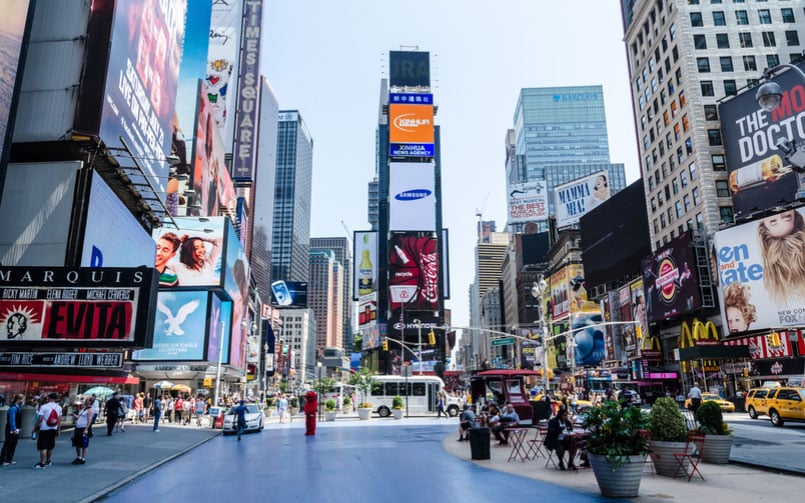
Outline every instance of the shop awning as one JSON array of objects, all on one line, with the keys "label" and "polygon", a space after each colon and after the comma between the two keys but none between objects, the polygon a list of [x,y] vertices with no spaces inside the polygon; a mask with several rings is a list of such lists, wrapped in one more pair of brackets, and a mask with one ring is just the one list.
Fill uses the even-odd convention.
[{"label": "shop awning", "polygon": [[749,358],[749,346],[743,346],[706,345],[700,345],[692,347],[679,349],[679,357],[680,361],[686,361],[704,359],[728,359]]},{"label": "shop awning", "polygon": [[64,374],[52,374],[13,372],[0,372],[0,381],[37,381],[49,383],[85,383],[102,384],[106,383],[113,384],[139,384],[140,380],[138,377],[127,375],[86,375]]}]

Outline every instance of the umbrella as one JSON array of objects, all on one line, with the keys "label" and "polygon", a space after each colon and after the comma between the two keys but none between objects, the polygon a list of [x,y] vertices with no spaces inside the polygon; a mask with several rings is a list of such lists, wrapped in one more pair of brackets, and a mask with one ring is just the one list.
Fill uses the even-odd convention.
[{"label": "umbrella", "polygon": [[153,386],[157,389],[161,389],[170,388],[175,384],[169,381],[165,380],[163,381],[158,382]]},{"label": "umbrella", "polygon": [[186,393],[190,393],[193,391],[192,390],[189,386],[181,384],[177,384],[169,388],[172,390],[181,392]]},{"label": "umbrella", "polygon": [[83,395],[87,396],[96,395],[99,397],[103,397],[108,396],[116,391],[106,386],[95,386],[90,388],[83,392]]}]

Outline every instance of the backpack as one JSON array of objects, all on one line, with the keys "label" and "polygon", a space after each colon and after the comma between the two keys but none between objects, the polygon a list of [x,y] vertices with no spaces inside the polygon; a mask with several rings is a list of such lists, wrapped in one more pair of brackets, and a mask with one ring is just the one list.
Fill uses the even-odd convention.
[{"label": "backpack", "polygon": [[58,426],[59,422],[59,415],[55,408],[52,408],[48,416],[45,421],[47,425],[53,427]]}]

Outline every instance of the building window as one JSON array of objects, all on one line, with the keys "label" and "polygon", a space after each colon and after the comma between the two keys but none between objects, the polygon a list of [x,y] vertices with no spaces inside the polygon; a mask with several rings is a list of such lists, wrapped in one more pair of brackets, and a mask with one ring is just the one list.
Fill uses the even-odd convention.
[{"label": "building window", "polygon": [[665,213],[661,213],[660,216],[660,224],[662,229],[665,229],[666,227],[666,218]]},{"label": "building window", "polygon": [[702,96],[706,96],[710,97],[714,96],[714,89],[713,82],[711,81],[701,81],[700,83]]},{"label": "building window", "polygon": [[673,212],[674,210],[673,208],[669,208],[667,211],[668,224],[671,225],[673,224],[674,220]]},{"label": "building window", "polygon": [[741,48],[749,48],[753,47],[752,34],[748,32],[743,32],[738,34],[739,36],[739,43]]},{"label": "building window", "polygon": [[788,46],[798,46],[799,44],[798,32],[795,30],[785,31],[786,41]]},{"label": "building window", "polygon": [[696,223],[697,229],[702,230],[704,229],[703,222],[703,217],[701,213],[697,213],[695,219],[696,219]]},{"label": "building window", "polygon": [[686,99],[684,90],[681,90],[679,94],[679,97],[680,107],[685,107],[686,103]]},{"label": "building window", "polygon": [[714,171],[726,171],[726,167],[724,155],[720,154],[711,155],[711,160]]},{"label": "building window", "polygon": [[758,16],[760,24],[772,24],[772,22],[770,12],[768,9],[759,9],[758,12]]},{"label": "building window", "polygon": [[776,45],[776,41],[774,32],[762,32],[763,43],[764,47],[775,47]]},{"label": "building window", "polygon": [[682,207],[682,203],[679,201],[678,200],[675,204],[676,218],[681,218],[681,217],[683,213]]},{"label": "building window", "polygon": [[748,16],[747,11],[743,10],[738,10],[735,12],[736,16],[736,21],[738,25],[749,25]]},{"label": "building window", "polygon": [[732,61],[732,57],[728,56],[723,56],[719,58],[722,73],[723,72],[730,72],[734,71],[733,63]]},{"label": "building window", "polygon": [[770,54],[766,56],[767,62],[767,67],[771,68],[775,67],[779,65],[779,56],[776,54]]},{"label": "building window", "polygon": [[679,186],[678,182],[676,178],[673,178],[672,181],[672,190],[674,195],[677,195],[679,192]]},{"label": "building window", "polygon": [[718,119],[717,105],[704,105],[705,118],[706,120],[717,121]]},{"label": "building window", "polygon": [[729,224],[733,222],[733,210],[731,206],[719,206],[719,210],[721,221],[726,224]]},{"label": "building window", "polygon": [[681,171],[680,174],[680,179],[681,185],[684,189],[688,184],[687,172],[685,171]]},{"label": "building window", "polygon": [[718,197],[730,197],[730,192],[727,181],[718,180],[715,182],[716,186],[716,193]]},{"label": "building window", "polygon": [[709,58],[705,57],[700,57],[702,58],[697,58],[697,66],[699,73],[709,73],[710,71],[710,67]]},{"label": "building window", "polygon": [[690,16],[691,22],[691,26],[694,27],[702,27],[703,25],[702,16],[700,12],[691,12]]},{"label": "building window", "polygon": [[720,48],[728,48],[730,47],[728,34],[724,33],[720,33],[722,34],[716,34],[717,47]]},{"label": "building window", "polygon": [[675,23],[672,23],[669,28],[669,36],[672,41],[675,40]]},{"label": "building window", "polygon": [[690,179],[692,181],[696,180],[696,168],[695,163],[691,163],[689,167]]},{"label": "building window", "polygon": [[724,89],[725,95],[729,96],[732,95],[737,95],[737,85],[735,80],[729,79],[724,81]]},{"label": "building window", "polygon": [[714,11],[713,14],[713,21],[715,26],[722,26],[726,25],[725,16],[723,11]]},{"label": "building window", "polygon": [[656,200],[653,196],[650,201],[651,207],[652,212],[656,212],[657,209]]},{"label": "building window", "polygon": [[685,212],[690,211],[691,207],[690,195],[685,195],[683,198]]},{"label": "building window", "polygon": [[683,114],[682,121],[683,131],[686,132],[688,131],[690,126],[689,125],[687,114],[685,114],[684,116]]},{"label": "building window", "polygon": [[653,221],[654,232],[655,234],[659,233],[658,222],[657,218],[656,220],[655,218]]},{"label": "building window", "polygon": [[694,205],[698,205],[700,202],[700,193],[698,188],[694,187],[692,191],[693,201]]},{"label": "building window", "polygon": [[707,49],[706,39],[705,35],[701,34],[697,34],[695,35],[694,36],[694,48],[698,50],[703,50]]},{"label": "building window", "polygon": [[653,177],[649,176],[648,179],[649,190],[651,191],[654,189],[655,185]]},{"label": "building window", "polygon": [[743,58],[744,71],[757,71],[757,66],[755,56],[751,55],[744,55]]},{"label": "building window", "polygon": [[781,12],[782,21],[786,23],[794,23],[795,21],[794,13],[793,9],[789,8],[783,8],[782,7]]}]

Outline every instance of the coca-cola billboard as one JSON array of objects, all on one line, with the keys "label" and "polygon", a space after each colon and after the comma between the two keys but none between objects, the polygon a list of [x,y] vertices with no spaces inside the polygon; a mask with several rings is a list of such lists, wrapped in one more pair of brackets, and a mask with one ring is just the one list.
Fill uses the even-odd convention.
[{"label": "coca-cola billboard", "polygon": [[439,265],[438,240],[435,232],[405,232],[391,234],[388,247],[389,261],[389,292],[391,309],[401,309],[404,303],[404,309],[440,310],[439,285]]}]

